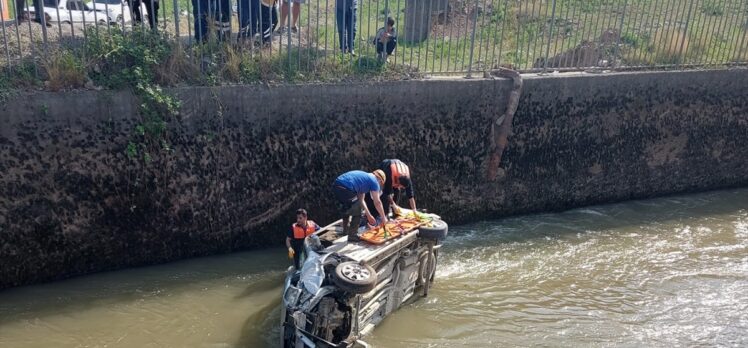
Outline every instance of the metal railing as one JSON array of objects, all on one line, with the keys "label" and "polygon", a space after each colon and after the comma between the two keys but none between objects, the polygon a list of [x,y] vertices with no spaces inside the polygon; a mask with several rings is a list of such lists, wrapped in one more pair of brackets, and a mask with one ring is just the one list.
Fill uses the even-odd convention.
[{"label": "metal railing", "polygon": [[[563,71],[567,70],[673,68],[727,66],[748,63],[748,0],[542,0],[534,1],[504,0],[359,0],[355,10],[354,58],[344,58],[352,65],[365,65],[382,56],[377,53],[375,37],[390,16],[394,20],[398,39],[396,48],[383,65],[406,68],[424,74],[464,74],[468,76],[500,66],[508,66],[524,72]],[[307,0],[302,4],[292,3],[300,8],[298,23],[292,24],[294,10],[279,25],[273,12],[283,13],[282,4],[266,5],[270,0],[92,0],[0,0],[0,51],[0,66],[9,71],[25,61],[39,62],[48,57],[50,49],[79,45],[94,35],[109,35],[113,32],[137,33],[149,28],[149,20],[153,22],[153,29],[190,48],[214,39],[230,42],[239,56],[266,57],[263,61],[289,71],[301,70],[314,71],[328,64],[339,64],[341,57],[353,56],[341,49],[340,31],[351,25],[339,19],[350,7],[351,0]],[[205,62],[217,45],[207,45],[190,55],[197,62]],[[263,43],[263,34],[275,25],[295,28],[287,31],[275,30]],[[135,10],[139,5],[143,23],[137,23]],[[35,15],[42,6],[45,16]]]}]

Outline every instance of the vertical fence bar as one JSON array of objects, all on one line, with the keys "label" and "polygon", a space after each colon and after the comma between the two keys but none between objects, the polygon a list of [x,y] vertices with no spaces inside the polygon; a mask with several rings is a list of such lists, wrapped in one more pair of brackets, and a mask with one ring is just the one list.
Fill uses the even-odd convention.
[{"label": "vertical fence bar", "polygon": [[[536,32],[533,37],[527,37],[527,43],[525,55],[525,63],[527,65],[522,68],[524,69],[530,68],[533,66],[530,64],[531,48],[532,43],[536,43],[540,34]],[[527,9],[529,9],[529,14],[526,18],[525,25],[526,25],[529,30],[533,24],[534,25],[533,21],[535,13],[536,4],[538,0],[530,0],[532,4],[532,8],[528,3]],[[545,2],[547,0],[540,0],[541,2]]]},{"label": "vertical fence bar", "polygon": [[[681,30],[683,16],[683,12],[687,11],[689,3],[684,0],[680,0],[679,5],[675,11],[677,22],[677,26],[679,33]],[[680,67],[683,59],[680,48],[681,40],[676,41],[674,49],[677,50],[675,62],[674,67],[679,68]],[[687,27],[682,33],[684,41],[687,40],[688,34]]]},{"label": "vertical fence bar", "polygon": [[[328,12],[329,14],[329,0],[325,0],[325,26],[324,45],[324,49],[325,53],[324,58],[325,63],[327,63],[328,49],[328,39],[329,17]],[[334,24],[333,29],[333,35],[337,37],[336,26]],[[337,7],[333,10],[337,11]]]},{"label": "vertical fence bar", "polygon": [[731,24],[734,20],[736,11],[730,11],[731,0],[725,0],[724,10],[727,15],[723,21],[723,25],[720,31],[720,46],[717,55],[720,61],[719,64],[724,65],[728,62],[728,58],[723,56],[728,47],[730,40],[728,39],[729,35],[728,33],[731,32]]},{"label": "vertical fence bar", "polygon": [[[502,20],[501,32],[499,45],[499,49],[497,67],[501,67],[503,51],[503,46],[505,34],[506,24],[509,13],[508,14],[509,8],[509,0],[505,0],[504,4],[505,4],[504,10],[505,14],[503,19]],[[497,23],[497,27],[498,29],[498,25]]]},{"label": "vertical fence bar", "polygon": [[521,47],[522,45],[520,39],[522,32],[521,13],[522,15],[522,1],[518,2],[517,22],[516,45],[516,51],[513,64],[517,70],[521,69],[521,53],[522,55]]},{"label": "vertical fence bar", "polygon": [[734,62],[734,57],[736,45],[736,37],[739,32],[738,28],[740,28],[740,14],[740,6],[739,2],[736,9],[731,1],[730,4],[732,8],[731,12],[733,15],[728,25],[729,39],[726,40],[727,51],[725,53],[725,60],[727,65],[732,65]]},{"label": "vertical fence bar", "polygon": [[[478,62],[479,64],[485,61],[487,59],[482,59],[482,52],[484,37],[484,32],[486,15],[488,11],[488,4],[487,0],[484,0],[482,10],[480,14],[481,16],[481,23],[480,28],[481,35],[479,35],[478,50]],[[490,31],[489,36],[490,38]]]},{"label": "vertical fence bar", "polygon": [[[683,12],[687,11],[688,6],[688,2],[684,0],[680,0],[678,6],[675,11],[676,20],[677,26],[678,31],[681,32],[682,26]],[[681,41],[686,42],[688,34],[687,30],[682,30],[683,40],[676,40],[674,50],[676,50],[676,57],[674,66],[678,69],[681,65],[681,61],[684,59],[680,53],[680,49]]]},{"label": "vertical fence bar", "polygon": [[[400,20],[400,14],[402,13],[401,8],[401,0],[397,0],[395,10],[396,14],[394,17],[395,21],[399,28],[404,28],[404,25],[401,26],[402,22]],[[398,52],[401,51],[405,51],[403,44],[402,46],[402,42],[401,40],[400,47],[400,48],[394,52],[393,64],[397,65],[398,61]],[[404,36],[404,31],[400,31],[402,32],[399,32],[400,38],[398,39],[403,40]]]},{"label": "vertical fence bar", "polygon": [[288,77],[291,78],[292,71],[292,58],[291,54],[292,44],[292,28],[291,30],[292,22],[292,8],[293,2],[290,0],[281,0],[281,2],[288,1],[287,12],[287,23],[286,30],[285,34],[287,35],[287,61]]},{"label": "vertical fence bar", "polygon": [[[564,64],[568,67],[570,66],[578,69],[580,64],[576,55],[576,47],[581,45],[582,43],[586,41],[587,35],[588,37],[589,28],[587,20],[589,16],[589,11],[584,11],[583,9],[579,9],[580,13],[580,17],[583,17],[580,21],[579,30],[580,36],[575,35],[576,40],[572,40],[571,44],[573,48],[570,56],[571,62]],[[576,13],[576,10],[580,3],[576,3],[574,12]],[[585,12],[582,16],[581,12]]]},{"label": "vertical fence bar", "polygon": [[[420,14],[420,29],[423,30],[423,28],[427,27],[430,21],[426,15],[422,15],[426,8],[426,4],[421,1],[417,1],[421,4],[416,6],[416,10],[414,16]],[[428,32],[425,39],[418,42],[417,48],[418,50],[416,62],[416,69],[421,72],[422,50],[424,45],[424,41],[428,39]]]},{"label": "vertical fence bar", "polygon": [[[696,12],[696,16],[698,16],[696,20],[695,28],[698,28],[698,31],[696,35],[696,39],[700,46],[703,41],[705,36],[706,29],[705,26],[708,20],[708,16],[706,16],[699,6]],[[696,50],[691,52],[691,60],[694,64],[699,65],[701,64],[703,51],[701,50]]]},{"label": "vertical fence bar", "polygon": [[[499,34],[498,29],[498,20],[496,20],[496,23],[492,23],[493,18],[499,18],[495,16],[497,12],[501,10],[501,6],[502,2],[499,0],[491,0],[490,2],[492,7],[491,18],[488,23],[485,27],[488,32],[485,42],[485,59],[484,57],[485,70],[490,70],[494,64],[495,58],[497,35]],[[483,18],[488,17],[488,13],[486,13]],[[482,37],[480,41],[484,41]],[[494,27],[492,31],[492,26]]]},{"label": "vertical fence bar", "polygon": [[475,3],[473,19],[473,23],[471,35],[471,40],[469,58],[467,76],[467,78],[472,78],[473,50],[474,52],[476,31],[478,18],[477,19],[478,11],[479,0],[476,0]]},{"label": "vertical fence bar", "polygon": [[704,18],[704,22],[701,28],[701,34],[699,39],[699,43],[704,45],[705,49],[700,52],[698,59],[698,64],[704,66],[708,65],[704,62],[708,59],[708,54],[710,43],[711,45],[711,40],[709,40],[709,27],[712,21],[712,16],[703,11],[703,6],[702,9],[702,15]]},{"label": "vertical fence bar", "polygon": [[649,28],[648,43],[647,48],[644,52],[644,56],[643,61],[649,66],[654,65],[648,61],[651,52],[653,57],[655,53],[651,51],[656,49],[655,45],[657,28],[654,23],[659,21],[658,13],[657,9],[660,1],[656,0],[654,2],[654,10],[650,11],[650,19],[651,19]]},{"label": "vertical fence bar", "polygon": [[683,53],[683,49],[685,45],[686,39],[688,35],[689,26],[692,12],[693,4],[693,0],[689,0],[689,4],[688,9],[685,25],[683,38],[681,40],[679,49],[678,54],[679,58],[676,67],[680,67],[681,63],[685,63],[685,56]]},{"label": "vertical fence bar", "polygon": [[710,38],[709,41],[713,44],[709,46],[714,46],[714,48],[706,58],[707,66],[714,66],[714,56],[718,48],[719,43],[717,39],[718,35],[718,29],[722,21],[718,19],[716,15],[711,17],[715,20],[713,20]]},{"label": "vertical fence bar", "polygon": [[[16,9],[15,26],[16,37],[18,46],[18,53],[19,63],[21,62],[23,55],[22,47],[21,43],[20,34],[20,18],[18,18],[18,9]],[[16,3],[16,6],[18,6],[18,3]],[[23,10],[20,11],[23,12]]]},{"label": "vertical fence bar", "polygon": [[[712,41],[714,42],[716,46],[714,51],[709,59],[709,65],[714,66],[718,65],[720,58],[719,58],[721,50],[722,44],[722,35],[722,31],[723,25],[725,21],[723,16],[724,12],[718,16],[715,16],[715,27],[716,25],[715,31],[712,37]],[[726,4],[728,0],[724,0],[724,4]],[[723,9],[725,8],[723,5]]]},{"label": "vertical fence bar", "polygon": [[[743,33],[742,38],[741,36],[740,40],[739,48],[738,53],[740,59],[742,55],[743,54],[746,40],[745,40],[748,33]],[[747,8],[743,9],[742,11],[743,13],[748,12],[748,5]],[[744,22],[748,17],[748,16],[744,16]],[[743,59],[742,63],[746,63],[745,59],[744,61]],[[746,24],[741,23],[741,27],[742,26]]]},{"label": "vertical fence bar", "polygon": [[[445,45],[448,43],[447,39],[452,39],[448,37],[446,29],[449,24],[450,19],[449,7],[447,2],[439,2],[444,4],[444,8],[440,10],[444,20],[444,24],[441,31],[442,35],[439,56],[440,56],[439,63],[439,68],[438,68],[440,72],[444,72],[443,66],[444,58]],[[436,55],[436,51],[437,49],[435,44],[434,54]]]},{"label": "vertical fence bar", "polygon": [[[38,76],[38,69],[36,60],[33,58],[35,57],[34,38],[31,22],[31,18],[27,21],[29,33],[29,37],[30,41],[29,44],[31,60],[33,61],[35,76]],[[25,1],[25,9],[29,9],[26,13],[28,12],[30,18],[30,12],[30,8],[27,1]],[[23,56],[23,52],[19,49],[19,54],[22,59]],[[21,45],[19,37],[19,48]]]},{"label": "vertical fence bar", "polygon": [[[437,39],[434,35],[431,34],[432,30],[431,30],[435,23],[433,20],[433,12],[434,14],[433,2],[436,0],[429,0],[428,18],[427,29],[427,37],[425,47],[426,54],[424,59],[425,63],[425,70],[433,74],[435,71],[435,64],[436,50],[435,46]],[[428,71],[429,61],[429,47],[432,46],[434,51],[432,57],[431,71]]]},{"label": "vertical fence bar", "polygon": [[[559,17],[563,19],[562,24],[557,24],[558,29],[557,30],[561,35],[561,49],[559,53],[557,45],[558,43],[558,39],[554,45],[554,50],[556,54],[563,54],[563,60],[559,58],[559,67],[565,67],[568,63],[569,55],[570,57],[569,50],[567,46],[566,39],[571,30],[574,19],[574,14],[572,11],[572,5],[566,2],[566,6],[562,5],[561,9],[559,11]],[[564,8],[567,11],[564,15]],[[561,25],[563,25],[563,29],[560,29]]]},{"label": "vertical fence bar", "polygon": [[669,24],[668,17],[667,16],[670,10],[669,5],[672,3],[668,0],[663,1],[669,1],[664,4],[665,10],[663,13],[665,19],[662,20],[662,24],[659,31],[660,35],[659,39],[656,45],[655,49],[654,66],[658,66],[659,62],[661,58],[661,53],[663,50],[663,41],[666,35],[665,32],[666,23]]},{"label": "vertical fence bar", "polygon": [[[168,32],[167,25],[167,11],[166,7],[162,8],[159,8],[163,16],[162,23],[164,32]],[[177,4],[173,4],[174,9],[178,8]],[[232,13],[232,8],[230,5],[229,12],[230,13]],[[175,17],[175,24],[176,22],[176,15]],[[164,2],[167,3],[169,2]]]},{"label": "vertical fence bar", "polygon": [[[409,42],[410,50],[410,58],[409,62],[408,62],[411,67],[413,67],[413,54],[414,52],[413,41]],[[416,12],[418,12],[414,9],[415,10],[411,11],[412,15],[412,20],[415,25],[416,19]],[[408,2],[408,0],[405,0],[406,5],[406,17],[408,12],[407,9],[409,5],[415,3],[415,1],[412,1]],[[406,18],[406,22],[408,19]]]},{"label": "vertical fence bar", "polygon": [[9,75],[12,71],[12,65],[9,48],[8,43],[8,37],[6,31],[6,24],[5,26],[6,19],[4,15],[4,11],[0,11],[0,26],[2,26],[3,43],[4,49],[5,54],[7,62],[7,71],[6,71]]},{"label": "vertical fence bar", "polygon": [[[636,61],[636,67],[642,67],[646,65],[642,58],[649,48],[649,41],[650,37],[649,32],[651,28],[647,25],[650,21],[652,14],[650,13],[652,2],[648,0],[638,0],[637,7],[641,14],[641,18],[639,20],[639,25],[637,30],[638,36],[638,46],[631,57]],[[648,3],[649,7],[644,4]]]},{"label": "vertical fence bar", "polygon": [[[620,46],[621,42],[621,38],[624,34],[623,32],[626,12],[628,3],[628,0],[624,0],[623,9],[621,12],[621,21],[618,32],[614,49],[613,60],[619,60],[622,64],[622,59],[619,59]],[[613,68],[617,68],[621,63],[615,65],[614,63]]]},{"label": "vertical fence bar", "polygon": [[[179,16],[180,14],[179,9],[179,5],[177,0],[173,0],[173,10],[174,18],[175,32],[176,40],[180,42],[181,44],[180,29],[180,23]],[[164,19],[164,22],[166,22],[166,19]],[[166,11],[164,11],[165,15]]]},{"label": "vertical fence bar", "polygon": [[549,36],[548,43],[546,47],[544,64],[543,65],[543,73],[547,73],[547,64],[549,55],[550,47],[551,42],[553,38],[553,31],[555,23],[555,22],[556,0],[553,0],[552,5],[551,24],[549,32]]},{"label": "vertical fence bar", "polygon": [[[567,22],[568,12],[566,17],[563,13],[564,7],[563,6],[557,10],[552,11],[552,22],[555,21],[554,27],[556,32],[556,37],[561,33],[561,29],[559,29],[559,21],[562,25]],[[559,65],[562,57],[558,55],[563,55],[564,52],[563,47],[565,34],[561,34],[561,51],[559,52],[558,48],[559,40],[553,37],[553,32],[551,32],[549,42],[553,41],[553,56],[559,56]],[[556,4],[554,0],[554,7],[558,7],[560,4]],[[547,65],[544,61],[544,66],[548,66]],[[547,61],[548,57],[544,60]]]},{"label": "vertical fence bar", "polygon": [[[446,5],[446,12],[445,19],[449,26],[449,32],[447,44],[447,58],[446,71],[450,71],[449,69],[451,58],[451,50],[453,38],[452,31],[453,27],[452,22],[452,13],[454,9],[451,9],[449,5]],[[444,48],[442,47],[442,53]]]},{"label": "vertical fence bar", "polygon": [[[430,35],[429,38],[430,41],[427,44],[427,55],[429,51],[429,43],[431,46],[432,58],[431,73],[434,74],[437,72],[436,57],[437,59],[437,45],[439,42],[443,42],[443,36],[440,40],[436,35],[436,31],[434,31],[434,36]],[[434,13],[438,12],[438,8],[435,9],[433,3],[434,0],[429,0],[432,1],[430,10],[429,15],[432,20],[430,23],[430,27],[436,27],[438,20],[434,21]],[[439,5],[437,2],[437,6]]]},{"label": "vertical fence bar", "polygon": [[[62,33],[60,15],[59,6],[55,6],[56,15],[58,20],[57,19],[58,35],[58,40],[62,38],[63,34]],[[0,0],[0,1],[4,1],[2,0]],[[108,14],[108,11],[107,12]]]},{"label": "vertical fence bar", "polygon": [[742,53],[741,44],[744,37],[746,36],[742,29],[748,17],[748,8],[743,9],[743,5],[748,3],[741,1],[738,5],[736,11],[743,14],[742,19],[739,15],[736,22],[736,33],[733,46],[732,59],[734,63],[742,63],[741,58]]}]

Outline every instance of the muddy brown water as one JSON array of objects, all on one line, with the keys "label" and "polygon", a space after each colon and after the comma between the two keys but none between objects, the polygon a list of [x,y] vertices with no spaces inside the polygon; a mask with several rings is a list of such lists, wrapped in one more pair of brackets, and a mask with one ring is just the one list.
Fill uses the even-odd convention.
[{"label": "muddy brown water", "polygon": [[[429,297],[404,307],[385,320],[366,340],[375,347],[617,346],[628,347],[717,346],[748,347],[748,189],[731,190],[583,208],[560,213],[524,216],[452,227],[442,253],[435,284]],[[0,291],[0,347],[268,347],[277,345],[282,272],[289,265],[282,248],[181,261],[169,264],[92,275],[59,282]]]}]

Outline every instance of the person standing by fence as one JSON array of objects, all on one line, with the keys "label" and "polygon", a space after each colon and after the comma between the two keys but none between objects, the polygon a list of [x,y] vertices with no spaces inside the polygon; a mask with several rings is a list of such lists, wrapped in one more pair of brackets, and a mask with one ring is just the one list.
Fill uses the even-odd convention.
[{"label": "person standing by fence", "polygon": [[[16,14],[16,19],[18,23],[22,22],[26,20],[32,20],[27,14],[26,5],[27,7],[26,0],[16,0],[15,6]],[[33,21],[40,23],[43,23],[42,16],[44,13],[42,3],[41,5],[42,0],[32,0],[34,11],[34,16]],[[46,27],[51,27],[51,23],[46,23]]]},{"label": "person standing by fence", "polygon": [[358,0],[336,0],[336,21],[339,38],[340,47],[342,54],[349,53],[355,56],[355,52],[354,48],[356,29],[357,15],[357,4]]},{"label": "person standing by fence", "polygon": [[[280,19],[280,25],[279,32],[284,33],[287,29],[293,33],[297,33],[298,29],[297,24],[300,16],[301,10],[301,5],[305,3],[305,0],[281,0]],[[286,22],[289,12],[289,7],[291,7],[292,19],[291,25],[290,29],[286,28],[287,22]]]},{"label": "person standing by fence", "polygon": [[194,23],[195,37],[197,41],[206,41],[209,28],[209,20],[213,22],[210,24],[215,26],[217,33],[217,38],[222,41],[229,39],[231,27],[230,25],[231,13],[231,5],[229,0],[192,0]]}]

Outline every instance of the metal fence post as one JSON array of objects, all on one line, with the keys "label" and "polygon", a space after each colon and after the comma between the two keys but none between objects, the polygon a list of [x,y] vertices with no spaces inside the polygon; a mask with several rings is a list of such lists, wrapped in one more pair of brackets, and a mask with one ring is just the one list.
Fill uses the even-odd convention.
[{"label": "metal fence post", "polygon": [[466,78],[472,78],[473,54],[474,49],[475,45],[475,38],[476,34],[477,20],[479,0],[476,0],[473,12],[474,12],[473,20],[473,24],[471,36],[471,40],[469,60],[468,70]]},{"label": "metal fence post", "polygon": [[[173,0],[173,8],[175,23],[175,34],[177,41],[181,40],[180,35],[179,9],[178,0]],[[165,11],[164,11],[164,17],[165,15]],[[166,20],[163,21],[166,22]]]},{"label": "metal fence post", "polygon": [[551,41],[553,36],[553,32],[555,24],[556,1],[557,0],[553,0],[552,9],[551,20],[551,24],[549,32],[548,46],[547,44],[544,60],[542,74],[546,74],[547,72],[547,66],[549,58],[549,53]]},{"label": "metal fence post", "polygon": [[693,2],[693,0],[689,0],[689,7],[688,11],[684,30],[683,37],[681,40],[679,50],[678,56],[679,58],[676,64],[676,68],[679,68],[681,64],[684,59],[683,54],[683,50],[685,43],[686,37],[688,36],[688,32],[689,24],[692,12]]},{"label": "metal fence post", "polygon": [[[627,11],[628,0],[627,0],[625,1],[624,2],[623,9],[621,15],[621,22],[619,28],[618,34],[616,40],[616,44],[614,48],[614,53],[612,58],[614,61],[619,58],[618,57],[620,49],[621,42],[621,38],[623,35],[623,31],[625,19],[626,9]],[[612,65],[614,69],[618,66],[615,64]],[[622,63],[622,58],[621,61]]]}]

